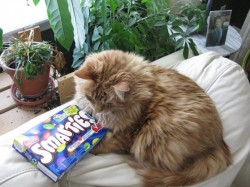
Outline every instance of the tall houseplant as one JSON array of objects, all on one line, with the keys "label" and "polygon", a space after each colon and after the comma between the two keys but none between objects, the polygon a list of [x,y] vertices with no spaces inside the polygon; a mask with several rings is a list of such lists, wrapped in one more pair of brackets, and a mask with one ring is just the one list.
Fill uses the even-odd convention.
[{"label": "tall houseplant", "polygon": [[[185,6],[181,9],[180,14],[172,13],[169,7],[169,0],[83,0],[45,0],[49,19],[51,27],[54,31],[55,37],[65,48],[69,48],[74,38],[75,44],[73,68],[77,68],[82,63],[82,59],[90,52],[113,48],[117,49],[121,49],[125,51],[132,51],[140,54],[151,60],[153,60],[183,48],[183,56],[187,59],[190,48],[196,56],[198,53],[193,40],[189,37],[191,33],[202,29],[204,18],[204,11],[195,7]],[[36,5],[40,0],[32,0]]]}]

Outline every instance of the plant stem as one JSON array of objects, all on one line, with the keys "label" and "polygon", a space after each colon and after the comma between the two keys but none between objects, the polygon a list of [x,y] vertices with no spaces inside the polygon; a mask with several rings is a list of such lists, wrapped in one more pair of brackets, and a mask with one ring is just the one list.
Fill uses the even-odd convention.
[{"label": "plant stem", "polygon": [[153,17],[162,16],[167,15],[164,13],[160,13],[156,14],[152,14],[140,19],[136,22],[137,24],[144,21]]}]

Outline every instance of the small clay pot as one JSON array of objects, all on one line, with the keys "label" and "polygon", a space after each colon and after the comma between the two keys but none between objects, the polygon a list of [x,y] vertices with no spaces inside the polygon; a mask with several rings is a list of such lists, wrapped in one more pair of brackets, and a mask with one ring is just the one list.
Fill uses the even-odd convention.
[{"label": "small clay pot", "polygon": [[[22,68],[19,68],[18,72],[18,76],[20,79],[22,84],[20,85],[22,86],[19,85],[15,76],[14,76],[16,69],[10,68],[6,62],[1,57],[1,65],[3,70],[11,77],[14,82],[15,86],[19,89],[20,92],[24,97],[31,98],[39,97],[40,96],[46,92],[48,88],[49,79],[50,67],[48,64],[44,64],[44,70],[43,74],[38,74],[38,75],[33,78],[35,79],[29,80],[25,79],[22,74]],[[1,56],[3,56],[4,52],[3,52]]]}]

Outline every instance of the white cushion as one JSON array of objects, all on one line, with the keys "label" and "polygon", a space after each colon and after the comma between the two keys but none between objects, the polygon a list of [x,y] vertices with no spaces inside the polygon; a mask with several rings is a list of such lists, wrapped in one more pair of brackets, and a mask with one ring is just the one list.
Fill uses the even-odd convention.
[{"label": "white cushion", "polygon": [[[210,96],[213,100],[221,116],[223,124],[225,141],[227,142],[233,155],[233,164],[224,172],[213,178],[195,186],[200,186],[207,187],[216,186],[221,187],[226,186],[230,186],[246,159],[250,149],[250,128],[249,124],[250,118],[250,87],[243,70],[235,63],[225,58],[219,56],[215,53],[209,52],[183,61],[180,52],[173,54],[170,58],[169,56],[159,59],[154,63],[173,68],[191,78],[199,84]],[[19,128],[0,137],[0,148],[1,152],[0,167],[2,172],[0,172],[0,185],[8,187],[12,186],[39,187],[54,187],[58,186],[62,187],[99,186],[140,186],[140,179],[130,167],[124,163],[122,155],[110,154],[94,156],[90,154],[81,161],[67,174],[58,183],[54,183],[40,172],[38,171],[11,147],[13,139],[13,137],[24,131],[70,104],[75,102],[71,101],[26,123]],[[247,186],[250,182],[243,173],[244,182]]]}]

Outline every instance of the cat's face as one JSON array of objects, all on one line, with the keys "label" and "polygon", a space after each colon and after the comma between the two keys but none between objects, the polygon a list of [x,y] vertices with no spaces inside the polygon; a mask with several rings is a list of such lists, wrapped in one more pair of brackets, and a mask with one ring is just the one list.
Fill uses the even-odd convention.
[{"label": "cat's face", "polygon": [[119,51],[107,51],[104,53],[95,53],[88,56],[85,61],[83,65],[80,69],[75,72],[76,81],[78,88],[77,90],[81,92],[89,102],[89,103],[96,113],[103,113],[114,112],[121,109],[125,106],[125,94],[130,91],[130,87],[129,82],[130,78],[129,74],[120,70],[119,58],[122,58]]}]

